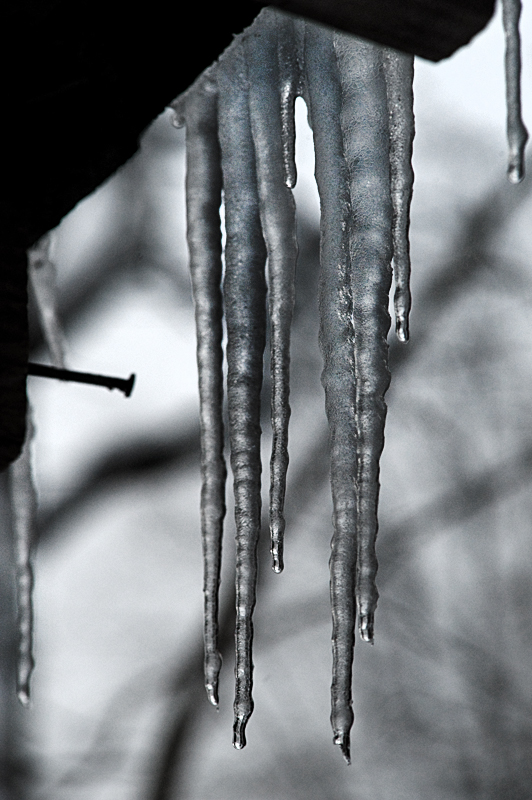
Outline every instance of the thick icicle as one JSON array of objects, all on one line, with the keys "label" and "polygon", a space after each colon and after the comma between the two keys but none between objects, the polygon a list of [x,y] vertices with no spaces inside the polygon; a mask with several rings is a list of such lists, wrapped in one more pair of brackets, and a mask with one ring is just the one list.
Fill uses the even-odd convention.
[{"label": "thick icicle", "polygon": [[409,338],[409,314],[411,305],[410,282],[410,248],[409,239],[410,209],[414,179],[412,164],[412,156],[414,133],[413,89],[414,57],[388,48],[384,52],[384,65],[390,124],[390,165],[391,193],[393,209],[393,256],[395,287],[394,299],[396,334],[400,341],[407,342]]},{"label": "thick icicle", "polygon": [[[285,18],[277,12],[267,9],[262,11],[259,18],[246,37],[245,42],[248,67],[250,116],[255,152],[262,229],[267,248],[269,285],[269,307],[271,326],[271,413],[273,438],[270,474],[270,525],[273,568],[278,574],[283,568],[284,506],[288,453],[290,333],[294,302],[297,247],[295,224],[295,205],[291,190],[286,185],[284,179],[284,120],[279,90],[278,37],[279,20],[285,23]],[[290,113],[293,125],[293,101],[291,109],[283,109],[285,117]]]},{"label": "thick icicle", "polygon": [[31,410],[28,405],[26,425],[26,436],[21,455],[9,468],[9,480],[15,555],[18,626],[17,695],[22,705],[27,706],[30,700],[30,678],[34,667],[33,650],[33,606],[32,599],[33,583],[32,554],[34,542],[35,522],[37,503],[31,468],[31,443],[34,433],[31,415]]},{"label": "thick icicle", "polygon": [[326,397],[326,407],[330,430],[331,478],[334,512],[334,530],[330,563],[331,581],[330,587],[333,622],[333,674],[331,692],[332,707],[331,714],[334,742],[340,746],[346,762],[350,761],[350,730],[353,724],[352,695],[351,691],[355,617],[356,525],[356,405],[352,294],[349,280],[350,264],[347,230],[351,212],[347,170],[344,157],[340,120],[342,104],[341,90],[331,30],[307,23],[305,37],[306,90],[316,155],[316,178],[320,195],[321,213],[320,344],[324,359],[322,379]]},{"label": "thick icicle", "polygon": [[335,43],[342,88],[342,110],[341,119],[345,157],[349,173],[350,195],[353,215],[349,229],[349,245],[351,259],[355,346],[357,442],[357,530],[358,548],[356,592],[360,635],[365,641],[372,642],[374,613],[378,597],[375,581],[377,566],[375,543],[377,532],[377,509],[379,486],[379,461],[383,446],[386,411],[384,396],[389,384],[387,335],[390,323],[388,304],[391,279],[392,235],[392,210],[390,192],[389,147],[389,128],[386,97],[386,88],[382,64],[382,48],[362,40],[358,41],[347,35],[336,34]]},{"label": "thick icicle", "polygon": [[513,183],[520,183],[524,177],[524,152],[526,143],[528,139],[528,132],[523,122],[521,114],[521,45],[519,27],[519,21],[521,13],[521,0],[502,0],[503,22],[506,42],[505,61],[507,115],[507,133],[509,150],[508,157],[508,179]]},{"label": "thick icicle", "polygon": [[247,74],[244,52],[240,39],[221,57],[217,69],[219,108],[219,134],[222,156],[226,231],[224,301],[227,328],[228,394],[229,427],[234,485],[237,551],[236,556],[236,647],[234,719],[233,745],[239,750],[245,746],[245,727],[253,709],[252,692],[252,616],[256,598],[257,552],[261,518],[260,400],[266,321],[266,287],[264,273],[266,251],[261,229],[255,158],[249,111]]},{"label": "thick icicle", "polygon": [[186,173],[187,239],[190,257],[190,268],[195,308],[200,405],[202,489],[201,494],[201,516],[204,569],[204,663],[205,685],[210,702],[218,706],[218,679],[221,666],[221,656],[218,650],[218,604],[225,497],[226,468],[223,452],[224,436],[222,412],[223,395],[222,306],[221,282],[222,276],[220,213],[222,182],[217,125],[217,98],[215,81],[210,70],[195,85],[193,91],[187,93],[185,107],[187,169]]},{"label": "thick icicle", "polygon": [[57,367],[65,368],[64,349],[64,339],[58,316],[55,267],[50,258],[51,234],[47,233],[28,252],[29,277],[35,299],[41,326],[52,364]]}]

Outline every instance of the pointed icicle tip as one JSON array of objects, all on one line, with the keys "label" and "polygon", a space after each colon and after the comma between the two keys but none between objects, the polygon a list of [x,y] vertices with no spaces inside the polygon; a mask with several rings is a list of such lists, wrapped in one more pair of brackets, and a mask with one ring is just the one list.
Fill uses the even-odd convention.
[{"label": "pointed icicle tip", "polygon": [[275,573],[279,574],[283,571],[284,567],[282,548],[280,547],[278,542],[274,542],[270,551],[272,558],[272,568]]},{"label": "pointed icicle tip", "polygon": [[510,183],[514,184],[518,184],[522,182],[525,176],[525,174],[522,157],[518,157],[510,162],[507,173],[508,179]]},{"label": "pointed icicle tip", "polygon": [[359,627],[359,631],[361,639],[367,643],[374,644],[374,615],[370,613],[371,614],[362,615],[360,616]]},{"label": "pointed icicle tip", "polygon": [[409,340],[409,333],[408,318],[399,315],[396,319],[396,335],[398,340],[402,343],[407,343]]},{"label": "pointed icicle tip", "polygon": [[17,697],[21,705],[25,708],[30,708],[30,698],[29,687],[21,687],[17,692]]},{"label": "pointed icicle tip", "polygon": [[233,745],[236,750],[242,750],[246,746],[245,727],[246,729],[247,720],[241,717],[237,717],[234,722],[233,735]]},{"label": "pointed icicle tip", "polygon": [[350,736],[348,732],[341,734],[337,735],[334,739],[334,744],[339,746],[341,750],[344,760],[349,767],[351,765],[350,746]]},{"label": "pointed icicle tip", "polygon": [[218,686],[217,682],[215,683],[207,683],[205,686],[209,702],[219,711],[219,703]]}]

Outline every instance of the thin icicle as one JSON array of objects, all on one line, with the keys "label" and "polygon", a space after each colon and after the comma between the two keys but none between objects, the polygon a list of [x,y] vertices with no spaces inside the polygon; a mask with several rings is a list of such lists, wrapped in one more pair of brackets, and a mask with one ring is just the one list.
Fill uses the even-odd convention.
[{"label": "thin icicle", "polygon": [[[278,43],[278,24],[287,20],[276,12],[266,8],[261,14],[255,25],[245,41],[249,83],[249,105],[257,171],[261,225],[267,248],[269,283],[269,309],[271,325],[271,413],[273,438],[270,474],[270,526],[273,570],[279,573],[283,570],[284,503],[288,462],[288,427],[290,414],[289,397],[290,331],[294,305],[297,246],[295,223],[295,205],[291,190],[286,185],[284,179],[283,113],[289,114],[282,106],[279,90]],[[293,103],[291,110],[293,123]]]},{"label": "thin icicle", "polygon": [[50,258],[51,234],[47,233],[28,252],[29,277],[38,310],[41,327],[52,364],[60,368],[65,368],[65,345],[58,314],[57,305],[56,273],[55,266]]},{"label": "thin icicle", "polygon": [[246,745],[245,728],[253,709],[252,692],[252,647],[253,631],[252,616],[256,598],[257,554],[261,518],[260,401],[266,322],[266,287],[264,273],[266,251],[261,229],[255,158],[249,110],[247,73],[243,46],[238,41],[220,59],[217,69],[219,108],[219,136],[222,155],[226,231],[224,301],[227,328],[228,394],[229,427],[234,485],[237,551],[236,556],[236,647],[234,719],[233,745],[239,750]]},{"label": "thin icicle", "polygon": [[331,692],[332,707],[331,714],[334,742],[340,746],[346,762],[350,763],[350,731],[354,719],[352,707],[352,669],[355,619],[356,521],[356,404],[352,294],[349,282],[350,262],[347,231],[351,211],[348,182],[340,123],[342,99],[331,30],[307,23],[305,40],[306,89],[316,155],[316,174],[321,206],[320,344],[324,360],[322,380],[326,396],[326,407],[330,431],[331,478],[334,512],[334,530],[330,563],[331,579],[330,589],[333,620],[333,674]]},{"label": "thin icicle", "polygon": [[412,164],[413,141],[415,132],[413,102],[414,57],[388,48],[384,52],[384,65],[388,105],[390,120],[390,163],[391,193],[393,209],[393,256],[395,287],[394,299],[396,334],[400,341],[407,342],[409,338],[409,315],[411,304],[410,281],[410,248],[409,239],[410,209],[414,179]]},{"label": "thin icicle", "polygon": [[202,489],[201,494],[201,510],[204,569],[204,669],[206,690],[211,704],[218,706],[218,679],[221,666],[221,656],[218,649],[218,605],[225,497],[226,466],[223,454],[224,436],[222,412],[223,393],[222,308],[221,282],[222,278],[222,258],[220,218],[222,183],[217,127],[217,103],[216,84],[211,72],[206,72],[187,96],[185,105],[187,165],[186,169],[187,239],[190,257],[190,268],[195,308],[200,405]]},{"label": "thin icicle", "polygon": [[22,705],[28,706],[30,701],[30,678],[34,667],[33,650],[33,604],[32,600],[33,582],[32,556],[35,534],[35,520],[37,503],[31,468],[31,443],[34,433],[30,407],[28,406],[25,442],[20,456],[9,468],[9,480],[15,555],[18,628],[17,691],[18,698]]},{"label": "thin icicle", "polygon": [[520,183],[524,177],[524,152],[526,143],[528,139],[528,132],[523,122],[521,114],[521,45],[519,27],[519,21],[521,13],[521,0],[502,0],[503,22],[506,43],[505,62],[507,117],[507,133],[509,150],[508,157],[508,179],[513,183]]},{"label": "thin icicle", "polygon": [[389,149],[389,128],[385,82],[382,64],[382,48],[344,34],[336,34],[335,46],[342,87],[342,110],[341,119],[346,163],[349,172],[350,192],[353,215],[349,231],[355,336],[355,347],[357,439],[357,527],[358,553],[356,594],[361,639],[373,642],[374,613],[378,597],[375,581],[377,566],[375,547],[379,485],[379,460],[383,448],[386,411],[384,396],[389,384],[387,336],[390,324],[388,305],[391,279],[392,235],[392,210],[390,192]]},{"label": "thin icicle", "polygon": [[291,16],[287,16],[280,12],[270,9],[269,13],[275,17],[275,28],[277,32],[278,45],[279,76],[275,85],[279,87],[281,99],[281,136],[285,183],[288,188],[293,189],[297,181],[297,173],[295,159],[295,139],[296,138],[294,108],[296,98],[301,92],[301,71],[295,46],[295,27],[297,23]]}]

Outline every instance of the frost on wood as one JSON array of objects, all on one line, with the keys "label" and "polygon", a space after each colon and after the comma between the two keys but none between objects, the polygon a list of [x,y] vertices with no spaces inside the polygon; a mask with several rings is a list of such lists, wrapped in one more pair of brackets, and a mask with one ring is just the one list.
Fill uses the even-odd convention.
[{"label": "frost on wood", "polygon": [[[175,124],[187,127],[187,213],[191,268],[197,327],[202,439],[202,517],[205,607],[205,681],[209,699],[217,705],[220,659],[217,638],[222,525],[225,512],[222,407],[222,312],[227,328],[227,398],[236,523],[236,682],[233,743],[239,749],[245,746],[245,728],[252,711],[252,618],[256,595],[257,551],[261,518],[260,401],[267,316],[270,324],[272,450],[270,478],[270,527],[273,570],[283,570],[284,500],[288,461],[289,351],[297,251],[293,189],[296,181],[294,103],[297,95],[305,99],[313,132],[321,210],[320,257],[319,339],[324,361],[322,377],[330,433],[331,485],[334,510],[330,585],[333,622],[332,737],[349,763],[352,723],[352,668],[356,626],[363,641],[372,643],[378,594],[375,581],[379,462],[384,442],[385,394],[389,383],[387,335],[391,321],[387,312],[394,260],[396,336],[405,343],[409,338],[410,286],[409,219],[414,177],[411,162],[414,133],[412,57],[265,8],[255,21],[174,105]],[[522,159],[523,135],[519,128],[519,51],[517,35],[518,2],[505,2],[505,23],[509,38],[509,109],[511,146]],[[222,283],[219,207],[223,196],[225,211],[225,276]],[[521,162],[513,156],[513,176],[522,174]]]}]

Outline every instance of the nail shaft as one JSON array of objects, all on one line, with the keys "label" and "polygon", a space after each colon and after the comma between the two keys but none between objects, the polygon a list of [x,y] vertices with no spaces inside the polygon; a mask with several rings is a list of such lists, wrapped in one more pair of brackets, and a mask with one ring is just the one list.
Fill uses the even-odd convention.
[{"label": "nail shaft", "polygon": [[52,378],[65,381],[69,381],[102,386],[106,387],[111,390],[118,389],[123,392],[127,398],[131,395],[136,378],[135,374],[131,374],[129,378],[125,379],[109,376],[73,371],[30,362],[28,364],[28,374],[35,376]]}]

